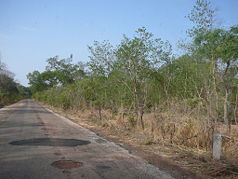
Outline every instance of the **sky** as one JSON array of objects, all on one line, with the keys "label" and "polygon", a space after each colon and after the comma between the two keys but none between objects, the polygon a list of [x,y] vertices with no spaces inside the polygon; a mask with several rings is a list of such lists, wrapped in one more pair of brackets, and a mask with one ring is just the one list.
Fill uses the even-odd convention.
[{"label": "sky", "polygon": [[[56,55],[60,58],[66,58],[73,54],[73,60],[76,64],[79,61],[85,62],[88,61],[89,52],[87,46],[92,45],[94,40],[99,41],[108,40],[114,45],[119,44],[123,37],[123,34],[132,37],[136,29],[143,27],[154,34],[156,38],[160,38],[163,40],[167,40],[174,46],[174,53],[180,53],[176,45],[178,41],[186,37],[186,30],[191,28],[192,24],[185,17],[191,10],[196,0],[0,0],[0,60],[7,64],[9,70],[15,73],[15,79],[23,85],[28,86],[27,74],[35,70],[44,71],[47,59]],[[218,10],[216,18],[218,26],[227,27],[238,24],[238,0],[211,0],[212,6]]]}]

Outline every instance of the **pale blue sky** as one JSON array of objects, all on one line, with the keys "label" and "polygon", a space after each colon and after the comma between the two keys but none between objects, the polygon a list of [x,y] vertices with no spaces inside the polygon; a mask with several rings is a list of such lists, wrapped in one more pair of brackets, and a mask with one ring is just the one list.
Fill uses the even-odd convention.
[{"label": "pale blue sky", "polygon": [[[108,40],[114,44],[120,43],[123,34],[131,36],[137,28],[144,26],[157,37],[167,40],[175,47],[179,39],[185,38],[185,30],[192,26],[185,17],[191,10],[195,0],[98,0],[0,0],[0,54],[1,60],[7,64],[9,69],[16,74],[16,78],[22,85],[27,85],[27,81],[26,74],[35,70],[43,71],[46,64],[46,59],[57,55],[61,58],[65,58],[72,54],[74,55],[74,62],[88,60],[88,55],[87,45],[92,44],[94,40],[100,41],[104,40]],[[217,16],[218,24],[226,27],[238,24],[238,0],[212,0],[212,6],[218,9]]]}]

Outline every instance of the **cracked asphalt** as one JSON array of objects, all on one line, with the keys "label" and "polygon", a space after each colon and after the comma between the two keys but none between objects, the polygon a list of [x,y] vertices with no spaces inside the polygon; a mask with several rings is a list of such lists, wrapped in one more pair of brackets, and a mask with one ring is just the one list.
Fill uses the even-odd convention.
[{"label": "cracked asphalt", "polygon": [[137,156],[132,155],[128,151],[114,143],[100,137],[91,131],[80,126],[67,119],[56,114],[49,110],[42,107],[31,99],[26,99],[4,108],[0,109],[0,179],[50,179],[56,178],[58,179],[65,178],[69,179],[78,178],[82,178],[95,179],[99,178],[114,179],[120,178],[127,179],[151,179],[155,178],[168,179],[174,178],[170,174],[163,171]]}]

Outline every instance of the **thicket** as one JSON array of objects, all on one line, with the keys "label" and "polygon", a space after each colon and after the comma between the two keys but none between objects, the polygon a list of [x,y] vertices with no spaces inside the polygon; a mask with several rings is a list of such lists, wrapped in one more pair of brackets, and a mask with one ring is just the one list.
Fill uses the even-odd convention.
[{"label": "thicket", "polygon": [[[108,41],[96,42],[89,47],[90,59],[88,63],[72,64],[72,57],[60,60],[58,56],[48,59],[48,65],[43,73],[36,71],[28,74],[29,83],[34,97],[38,100],[64,109],[81,110],[88,109],[98,111],[98,120],[117,120],[125,126],[125,130],[137,128],[147,131],[154,141],[165,141],[176,144],[205,149],[211,148],[211,133],[215,130],[219,130],[223,125],[227,126],[227,132],[238,138],[238,133],[232,132],[232,125],[237,124],[238,108],[238,26],[234,26],[227,29],[214,28],[214,11],[207,0],[198,0],[188,17],[194,24],[193,28],[188,31],[189,43],[181,45],[187,50],[179,57],[175,57],[172,53],[172,48],[168,41],[157,38],[144,28],[139,28],[133,37],[124,36],[120,43],[114,48]],[[106,117],[105,110],[111,114],[111,118]]]},{"label": "thicket", "polygon": [[5,105],[13,103],[30,94],[30,92],[29,90],[18,83],[14,81],[14,74],[7,69],[6,65],[2,62],[0,60],[0,107],[4,106]]}]

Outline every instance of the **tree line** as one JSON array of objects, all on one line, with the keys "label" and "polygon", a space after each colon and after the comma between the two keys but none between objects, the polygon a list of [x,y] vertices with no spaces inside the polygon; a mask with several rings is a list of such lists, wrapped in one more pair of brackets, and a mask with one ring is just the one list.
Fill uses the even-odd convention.
[{"label": "tree line", "polygon": [[25,87],[18,83],[14,80],[14,74],[8,70],[6,64],[0,61],[0,107],[4,106],[5,105],[10,104],[19,100],[26,96],[28,96],[30,95],[30,91]]},{"label": "tree line", "polygon": [[172,113],[173,108],[172,104],[177,103],[182,104],[183,110],[189,113],[196,110],[200,115],[205,116],[203,120],[214,129],[218,123],[223,123],[228,126],[232,124],[237,124],[238,90],[238,25],[227,28],[216,28],[214,25],[214,16],[215,12],[211,7],[209,1],[203,0],[198,0],[187,18],[194,23],[194,27],[188,30],[188,37],[191,41],[179,45],[184,49],[184,54],[178,57],[172,54],[172,47],[169,42],[156,37],[144,27],[137,29],[133,37],[129,37],[124,35],[120,43],[114,46],[108,41],[99,42],[95,41],[92,45],[88,47],[90,54],[90,60],[86,63],[79,62],[75,65],[72,61],[73,55],[65,59],[60,59],[56,56],[47,60],[48,64],[43,72],[35,71],[28,74],[30,88],[33,94],[34,98],[65,109],[72,109],[76,110],[85,109],[91,109],[98,110],[99,120],[103,120],[102,111],[109,110],[114,114],[121,114],[126,117],[132,126],[144,129],[145,125],[144,115],[153,112],[161,112],[166,109],[170,108]]}]

